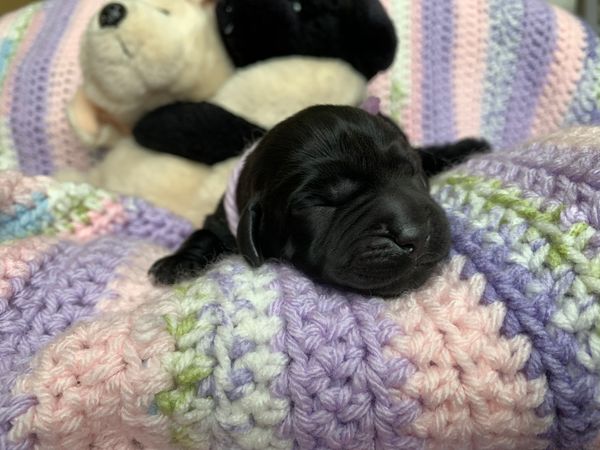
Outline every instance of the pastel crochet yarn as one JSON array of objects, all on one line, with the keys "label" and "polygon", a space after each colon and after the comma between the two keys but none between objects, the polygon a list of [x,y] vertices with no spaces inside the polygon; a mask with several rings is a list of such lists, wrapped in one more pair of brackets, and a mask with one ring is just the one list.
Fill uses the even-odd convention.
[{"label": "pastel crochet yarn", "polygon": [[[119,199],[85,185],[59,184],[46,177],[27,178],[16,172],[0,172],[0,448],[12,448],[6,441],[11,422],[36,402],[32,396],[15,396],[10,393],[18,376],[28,371],[31,359],[37,351],[70,326],[101,311],[132,309],[143,300],[146,290],[156,291],[145,278],[148,264],[164,253],[166,247],[174,248],[192,229],[190,224],[136,199]],[[27,445],[23,444],[15,448],[27,448],[33,441],[27,438]],[[120,298],[118,308],[111,300]]]},{"label": "pastel crochet yarn", "polygon": [[0,17],[0,170],[18,169],[27,174],[49,174],[68,167],[83,169],[88,168],[91,162],[90,152],[85,150],[71,129],[67,117],[67,105],[82,79],[78,59],[80,38],[91,17],[105,1],[101,0],[50,0],[37,3]]},{"label": "pastel crochet yarn", "polygon": [[[189,233],[189,225],[135,200],[115,197],[88,187],[63,185],[42,177],[31,178],[16,174],[2,177],[1,223],[28,223],[25,233],[4,235],[0,266],[0,448],[247,449],[551,449],[600,448],[600,341],[598,336],[600,279],[600,127],[568,130],[509,150],[480,156],[433,181],[433,192],[449,216],[454,244],[451,256],[424,288],[390,301],[344,293],[313,283],[288,266],[271,263],[253,271],[238,257],[224,260],[199,279],[172,289],[158,289],[147,283],[146,270],[152,261]],[[100,228],[92,225],[104,217]]]},{"label": "pastel crochet yarn", "polygon": [[393,67],[371,83],[370,93],[382,99],[382,110],[395,118],[402,124],[413,141],[420,143],[442,142],[468,136],[484,136],[496,147],[512,146],[532,137],[554,131],[566,125],[600,123],[600,42],[592,29],[574,16],[544,0],[382,0],[395,22],[400,43]]},{"label": "pastel crochet yarn", "polygon": [[[394,66],[371,83],[370,93],[382,99],[381,109],[400,121],[414,142],[428,144],[467,136],[484,136],[497,147],[511,146],[527,138],[556,130],[563,125],[600,123],[600,50],[598,38],[589,27],[568,13],[539,0],[382,0],[394,20],[400,41]],[[105,0],[46,0],[0,18],[0,169],[17,169],[29,175],[50,174],[66,168],[86,169],[93,163],[90,153],[83,148],[69,126],[65,109],[81,79],[78,57],[79,39],[90,18]]]}]

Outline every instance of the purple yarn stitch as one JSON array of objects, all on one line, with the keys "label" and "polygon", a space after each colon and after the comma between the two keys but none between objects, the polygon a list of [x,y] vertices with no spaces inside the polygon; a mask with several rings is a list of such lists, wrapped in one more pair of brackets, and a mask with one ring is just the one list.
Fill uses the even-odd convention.
[{"label": "purple yarn stitch", "polygon": [[556,19],[554,11],[545,1],[535,0],[524,2],[525,10],[525,16],[523,24],[525,33],[521,41],[521,47],[518,54],[516,77],[512,85],[512,93],[505,112],[506,121],[503,133],[502,143],[506,146],[513,145],[523,141],[528,136],[536,106],[544,84],[553,56],[556,38]]},{"label": "purple yarn stitch", "polygon": [[47,116],[48,81],[50,74],[51,62],[78,4],[79,0],[47,0],[44,4],[44,23],[33,44],[32,51],[28,53],[18,68],[17,79],[14,85],[14,96],[10,113],[10,120],[15,146],[18,150],[19,161],[21,170],[28,175],[51,174],[54,166],[53,157],[45,127]]},{"label": "purple yarn stitch", "polygon": [[290,362],[272,386],[274,395],[291,400],[291,411],[280,428],[281,437],[295,440],[295,447],[301,449],[361,450],[376,449],[418,449],[424,446],[423,440],[404,434],[402,430],[420,415],[420,407],[416,401],[400,401],[394,393],[416,369],[406,360],[397,358],[387,359],[381,353],[383,347],[393,335],[401,333],[396,324],[380,316],[382,308],[381,301],[341,292],[313,283],[291,268],[283,265],[273,265],[278,275],[274,284],[283,294],[271,307],[270,313],[284,320],[284,330],[275,337],[274,350],[287,352]]},{"label": "purple yarn stitch", "polygon": [[135,198],[123,197],[122,200],[127,212],[127,221],[123,224],[118,224],[113,233],[119,236],[131,238],[148,240],[154,243],[173,250],[186,238],[193,232],[194,227],[190,222],[162,208],[156,207],[141,199]]},{"label": "purple yarn stitch", "polygon": [[101,297],[107,295],[106,286],[114,278],[116,269],[131,250],[135,248],[135,243],[112,237],[104,237],[83,245],[67,242],[61,243],[47,251],[37,261],[29,264],[31,277],[26,279],[11,279],[15,292],[11,298],[3,299],[7,306],[0,314],[0,448],[31,448],[33,440],[29,439],[15,447],[6,440],[13,420],[26,412],[28,408],[35,404],[35,399],[28,396],[14,396],[10,393],[17,378],[28,372],[32,356],[57,335],[82,319],[93,315],[96,304]]},{"label": "purple yarn stitch", "polygon": [[[586,92],[584,97],[584,90],[588,88],[585,84],[587,75],[594,69],[590,66],[579,81],[575,96],[570,107],[569,114],[566,116],[573,118],[569,121],[564,125],[583,124],[596,124],[600,123],[600,100],[588,97]],[[583,24],[586,35],[586,48],[587,64],[594,63],[600,65],[598,50],[598,35],[588,23]],[[600,81],[600,76],[595,80]]]},{"label": "purple yarn stitch", "polygon": [[[530,380],[545,375],[549,385],[543,404],[537,409],[540,415],[555,414],[555,419],[551,427],[541,437],[549,439],[557,448],[579,448],[596,437],[600,423],[600,407],[591,400],[595,397],[600,377],[584,368],[576,357],[580,347],[576,335],[557,328],[550,322],[556,309],[558,298],[564,295],[573,281],[574,273],[566,270],[561,276],[548,268],[541,268],[534,274],[526,267],[510,261],[509,257],[514,253],[524,232],[523,228],[508,224],[492,226],[505,242],[492,244],[484,239],[485,230],[478,228],[463,205],[444,204],[451,226],[455,252],[468,256],[470,267],[464,272],[484,274],[488,283],[482,300],[486,303],[502,301],[508,309],[500,333],[509,338],[519,334],[526,334],[532,342],[532,352],[523,372]],[[536,183],[543,185],[543,180],[552,178],[546,171],[538,169],[525,178],[514,177],[506,170],[500,173],[494,170],[486,172],[486,168],[495,169],[497,162],[503,159],[510,162],[514,156],[508,153],[487,155],[467,165],[477,167],[480,173],[488,178],[507,179],[526,192],[530,192],[529,186]],[[569,158],[552,158],[548,153],[546,166],[552,166],[553,171],[562,173],[561,164],[569,171],[573,162],[577,166],[590,164],[586,152],[573,152]],[[535,160],[540,155],[521,152],[519,158]],[[527,286],[536,283],[536,295],[527,294]],[[444,189],[438,195],[443,204]],[[581,209],[584,202],[580,200],[577,204]],[[491,160],[494,164],[485,164],[485,160]],[[486,214],[494,214],[494,209]]]},{"label": "purple yarn stitch", "polygon": [[456,136],[454,121],[454,107],[452,99],[453,88],[452,83],[453,10],[454,0],[423,1],[423,19],[422,23],[424,39],[422,52],[423,58],[423,77],[421,89],[423,97],[423,143],[427,145],[452,141]]}]

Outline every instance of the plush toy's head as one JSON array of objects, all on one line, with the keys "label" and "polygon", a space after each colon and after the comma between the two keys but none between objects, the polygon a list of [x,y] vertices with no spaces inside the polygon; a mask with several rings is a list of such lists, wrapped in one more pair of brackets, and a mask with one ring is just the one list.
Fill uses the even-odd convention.
[{"label": "plush toy's head", "polygon": [[[217,28],[214,5],[200,0],[119,0],[102,7],[92,19],[83,37],[81,48],[81,64],[84,78],[83,93],[86,99],[114,122],[131,125],[145,112],[176,100],[205,100],[215,93],[222,84],[233,73],[233,66],[220,38]],[[84,104],[80,97],[79,106]]]},{"label": "plush toy's head", "polygon": [[323,56],[343,59],[368,78],[373,77],[376,73],[389,67],[393,61],[397,44],[397,40],[393,23],[378,0],[217,0],[217,17],[222,38],[235,65],[241,67],[274,56],[293,55]]}]

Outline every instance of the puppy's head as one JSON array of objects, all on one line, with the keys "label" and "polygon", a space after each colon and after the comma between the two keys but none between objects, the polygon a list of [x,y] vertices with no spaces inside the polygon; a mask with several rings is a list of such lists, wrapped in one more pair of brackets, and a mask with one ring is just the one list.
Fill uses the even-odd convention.
[{"label": "puppy's head", "polygon": [[222,38],[236,66],[244,66],[273,57],[291,55],[298,55],[339,58],[349,63],[367,78],[373,77],[376,73],[389,67],[394,59],[397,41],[393,23],[378,0],[217,0],[217,15]]},{"label": "puppy's head", "polygon": [[313,278],[364,293],[385,296],[391,296],[421,285],[430,275],[436,264],[447,256],[450,244],[448,223],[442,208],[430,197],[428,181],[423,171],[418,153],[411,147],[402,131],[390,121],[355,108],[338,106],[316,106],[305,110],[281,123],[269,132],[249,157],[241,176],[237,193],[238,205],[243,208],[238,234],[239,249],[256,266],[269,257],[286,259]]}]

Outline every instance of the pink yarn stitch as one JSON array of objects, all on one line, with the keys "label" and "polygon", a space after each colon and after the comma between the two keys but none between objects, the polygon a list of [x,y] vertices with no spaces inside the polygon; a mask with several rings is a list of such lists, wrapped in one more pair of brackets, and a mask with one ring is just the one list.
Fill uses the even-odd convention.
[{"label": "pink yarn stitch", "polygon": [[[464,281],[460,278],[464,263],[463,257],[456,257],[444,269],[443,273],[431,280],[425,288],[389,305],[387,311],[403,331],[395,336],[387,349],[388,355],[405,355],[417,368],[416,372],[398,392],[399,398],[410,398],[420,401],[424,412],[405,430],[410,434],[425,440],[427,448],[443,450],[518,449],[544,449],[548,441],[531,437],[537,433],[541,433],[552,423],[552,417],[537,417],[534,409],[542,402],[546,389],[545,379],[527,380],[522,370],[530,355],[531,344],[526,336],[517,336],[511,339],[504,338],[499,332],[506,313],[504,305],[497,303],[488,306],[480,303],[486,281],[479,275]],[[470,446],[465,446],[464,435],[471,435]]]}]

